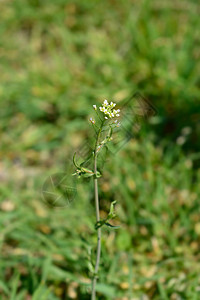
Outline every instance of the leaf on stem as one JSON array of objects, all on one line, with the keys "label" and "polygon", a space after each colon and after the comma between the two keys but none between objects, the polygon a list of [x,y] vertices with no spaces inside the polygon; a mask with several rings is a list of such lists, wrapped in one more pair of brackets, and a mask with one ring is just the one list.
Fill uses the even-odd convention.
[{"label": "leaf on stem", "polygon": [[121,227],[119,226],[115,226],[107,222],[106,221],[105,225],[114,229],[117,229]]},{"label": "leaf on stem", "polygon": [[113,201],[110,206],[110,210],[108,215],[107,218],[104,219],[99,221],[95,224],[95,229],[97,229],[103,226],[103,225],[107,225],[106,226],[111,228],[116,229],[120,228],[120,226],[115,226],[109,223],[108,221],[115,218],[116,216],[116,214],[114,210],[114,206],[116,203],[116,201]]},{"label": "leaf on stem", "polygon": [[95,175],[97,179],[98,178],[102,176],[101,175],[99,171],[96,172],[96,174],[91,170],[87,168],[81,166],[85,163],[84,162],[79,165],[77,163],[75,159],[76,155],[76,152],[75,152],[73,157],[73,161],[74,165],[76,168],[76,172],[71,175],[75,176],[73,175],[78,175],[78,177],[79,179],[82,175],[82,177],[87,178]]}]

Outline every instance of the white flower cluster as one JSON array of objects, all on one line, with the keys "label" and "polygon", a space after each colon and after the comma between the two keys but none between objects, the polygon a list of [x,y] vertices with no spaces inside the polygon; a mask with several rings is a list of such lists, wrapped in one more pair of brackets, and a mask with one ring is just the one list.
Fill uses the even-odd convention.
[{"label": "white flower cluster", "polygon": [[[103,105],[102,103],[102,107],[99,107],[100,111],[104,113],[105,115],[105,119],[112,118],[118,117],[120,116],[119,111],[120,113],[120,109],[114,109],[114,108],[116,105],[117,104],[112,102],[109,104],[107,100],[104,100]],[[93,105],[93,106],[96,111],[96,105]]]}]

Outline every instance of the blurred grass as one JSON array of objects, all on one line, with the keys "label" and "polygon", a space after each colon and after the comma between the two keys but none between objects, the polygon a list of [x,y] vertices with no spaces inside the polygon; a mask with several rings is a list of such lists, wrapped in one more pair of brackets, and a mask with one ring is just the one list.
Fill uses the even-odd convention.
[{"label": "blurred grass", "polygon": [[[132,141],[118,154],[109,161],[100,184],[101,212],[102,218],[108,210],[111,201],[118,200],[118,222],[122,225],[119,231],[103,231],[102,263],[98,287],[99,299],[168,299],[172,300],[187,299],[195,300],[200,298],[199,255],[200,238],[199,189],[200,172],[199,165],[199,120],[200,116],[199,101],[199,58],[200,54],[199,25],[199,3],[195,1],[101,1],[28,0],[8,1],[2,0],[0,4],[1,17],[0,32],[0,70],[1,74],[0,91],[0,132],[1,138],[0,159],[0,195],[1,257],[0,286],[1,300],[24,300],[89,299],[90,269],[89,257],[95,243],[93,193],[90,183],[78,184],[78,194],[74,202],[67,208],[58,210],[48,208],[42,201],[40,193],[42,184],[47,176],[54,173],[67,171],[70,167],[71,153],[86,139],[89,126],[87,121],[92,104],[99,103],[105,98],[120,101],[126,97],[134,90],[141,91],[158,108],[159,114],[147,132],[136,141]],[[191,134],[185,134],[184,127],[191,129]]]}]

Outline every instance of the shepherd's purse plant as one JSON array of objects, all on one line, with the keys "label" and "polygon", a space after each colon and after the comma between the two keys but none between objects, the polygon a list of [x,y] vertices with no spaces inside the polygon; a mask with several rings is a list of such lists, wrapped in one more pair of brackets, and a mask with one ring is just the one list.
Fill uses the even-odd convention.
[{"label": "shepherd's purse plant", "polygon": [[120,109],[116,109],[116,103],[110,102],[110,103],[105,99],[102,106],[98,107],[95,105],[92,106],[96,114],[96,117],[89,120],[95,132],[95,144],[90,156],[93,162],[93,166],[92,170],[84,166],[85,161],[79,164],[76,159],[76,152],[73,157],[73,162],[75,166],[76,170],[73,175],[79,178],[84,177],[93,177],[94,183],[94,194],[96,214],[96,219],[95,228],[97,232],[97,244],[96,257],[91,284],[91,300],[96,300],[96,284],[98,277],[99,268],[101,255],[101,230],[103,225],[114,228],[118,228],[118,226],[114,226],[109,223],[110,220],[116,217],[114,206],[117,201],[113,201],[110,206],[110,210],[107,217],[104,219],[100,219],[99,199],[98,186],[98,180],[102,175],[98,169],[98,157],[103,149],[107,148],[108,143],[112,142],[113,137],[112,136],[115,129],[120,126],[119,118],[120,116]]}]

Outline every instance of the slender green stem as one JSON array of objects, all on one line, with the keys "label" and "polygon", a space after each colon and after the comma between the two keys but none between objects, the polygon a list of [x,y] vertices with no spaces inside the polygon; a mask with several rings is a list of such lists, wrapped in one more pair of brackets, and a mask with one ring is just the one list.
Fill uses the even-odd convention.
[{"label": "slender green stem", "polygon": [[[96,222],[99,222],[100,220],[99,204],[98,189],[98,180],[96,174],[97,176],[97,151],[99,138],[101,133],[104,122],[102,122],[101,126],[97,135],[96,143],[95,147],[94,156],[94,174],[95,172],[94,179],[94,187],[95,199],[96,217]],[[94,275],[92,281],[92,289],[91,300],[95,300],[96,298],[96,285],[99,267],[100,262],[101,248],[101,228],[98,228],[97,231],[97,252],[96,257],[95,270]]]},{"label": "slender green stem", "polygon": [[[92,295],[91,299],[94,300],[96,299],[96,290],[95,292],[97,277],[99,266],[100,261],[101,247],[101,228],[98,228],[97,231],[97,253],[96,257],[95,272],[92,281]],[[100,220],[99,206],[98,189],[98,181],[96,177],[94,180],[95,198],[96,216],[96,222],[99,222]],[[95,159],[95,168],[96,166],[96,157]],[[93,171],[96,172],[96,170]]]}]

